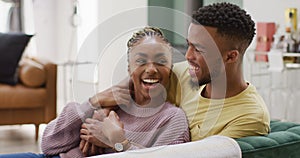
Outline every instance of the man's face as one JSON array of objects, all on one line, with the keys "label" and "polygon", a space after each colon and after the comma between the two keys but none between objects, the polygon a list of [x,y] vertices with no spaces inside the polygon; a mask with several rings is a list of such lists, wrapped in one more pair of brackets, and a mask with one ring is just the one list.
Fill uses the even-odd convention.
[{"label": "man's face", "polygon": [[190,66],[189,68],[189,72],[192,78],[192,81],[198,83],[200,85],[208,84],[221,73],[223,64],[222,56],[218,48],[217,44],[222,45],[217,37],[216,28],[199,25],[191,23],[188,32],[187,43],[188,41],[188,49],[185,56]]},{"label": "man's face", "polygon": [[[161,39],[157,37],[147,38],[144,39],[129,51],[129,72],[134,85],[135,93],[136,95],[140,95],[144,98],[148,99],[152,97],[156,97],[157,95],[161,95],[162,89],[168,85],[169,80],[169,76],[172,63],[172,55],[170,47]],[[151,97],[149,93],[151,89]]]}]

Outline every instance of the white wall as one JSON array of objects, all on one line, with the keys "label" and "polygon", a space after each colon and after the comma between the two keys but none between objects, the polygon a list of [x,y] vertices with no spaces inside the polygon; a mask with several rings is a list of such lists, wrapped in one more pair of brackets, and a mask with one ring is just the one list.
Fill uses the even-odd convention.
[{"label": "white wall", "polygon": [[[115,16],[123,15],[137,8],[147,6],[147,0],[131,0],[127,1],[111,0],[107,1],[91,0],[87,1],[83,0],[79,0],[79,6],[78,11],[81,21],[80,25],[77,27],[72,26],[73,6],[74,0],[34,0],[33,6],[35,30],[36,34],[37,52],[37,56],[44,58],[59,64],[58,75],[58,94],[59,104],[64,104],[69,101],[74,100],[80,102],[85,100],[99,90],[103,89],[110,86],[122,78],[127,74],[127,68],[123,65],[127,65],[126,56],[126,43],[130,35],[133,28],[122,30],[119,29],[128,24],[132,24],[136,26],[143,26],[147,25],[147,10],[143,10],[136,14],[126,18],[120,19],[117,24],[109,26],[109,30],[106,35],[98,31],[99,36],[94,33],[96,27],[108,21]],[[69,66],[65,67],[61,65],[70,60],[99,62],[101,60],[101,64],[92,65]],[[106,46],[101,59],[93,51],[101,51],[97,49],[103,46],[103,39],[109,39],[111,34],[115,39],[111,41],[109,45]],[[82,47],[83,43],[90,40],[95,47]],[[94,82],[94,78],[102,83],[99,87]],[[94,71],[100,71],[99,75],[94,76]],[[65,68],[66,72],[62,72]],[[72,85],[69,81],[73,81]],[[100,69],[96,68],[99,65]],[[113,32],[117,30],[120,32]]]},{"label": "white wall", "polygon": [[57,44],[56,42],[59,36],[58,35],[56,31],[58,22],[56,19],[57,13],[56,1],[59,1],[57,0],[35,0],[33,4],[34,11],[35,29],[36,34],[35,35],[37,46],[37,56],[48,59],[51,61],[56,61],[58,53],[57,54],[58,48]]},{"label": "white wall", "polygon": [[33,6],[36,37],[37,49],[37,56],[43,57],[48,59],[56,63],[62,63],[68,61],[70,51],[72,51],[73,44],[72,42],[76,43],[76,39],[73,41],[75,32],[71,23],[71,19],[73,11],[72,5],[74,1],[70,0],[63,0],[65,1],[57,0],[34,0]]},{"label": "white wall", "polygon": [[[103,1],[94,1],[80,1],[80,13],[82,20],[82,24],[78,28],[78,48],[77,61],[90,61],[94,64],[80,66],[76,67],[74,75],[73,92],[74,101],[75,100],[80,102],[85,100],[96,93],[117,83],[127,75],[127,58],[126,54],[127,50],[126,46],[127,42],[133,31],[147,25],[147,10],[146,8],[148,0],[139,0],[121,1],[117,0]],[[85,7],[89,9],[84,9]]]}]

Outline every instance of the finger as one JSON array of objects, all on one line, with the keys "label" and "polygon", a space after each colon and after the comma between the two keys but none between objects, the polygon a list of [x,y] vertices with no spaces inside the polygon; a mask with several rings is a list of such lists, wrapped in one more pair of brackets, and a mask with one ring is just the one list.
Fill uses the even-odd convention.
[{"label": "finger", "polygon": [[90,148],[90,143],[85,143],[85,144],[82,151],[85,156],[89,156],[88,155]]},{"label": "finger", "polygon": [[130,100],[121,98],[119,98],[118,102],[117,100],[119,106],[120,105],[126,105],[127,107],[130,106]]},{"label": "finger", "polygon": [[103,121],[103,119],[107,116],[103,111],[103,109],[98,110],[94,111],[94,113],[93,118],[99,120],[99,121]]},{"label": "finger", "polygon": [[106,107],[108,108],[103,108],[102,111],[104,114],[106,118],[111,110],[112,109],[115,107]]},{"label": "finger", "polygon": [[79,137],[83,140],[84,140],[89,143],[94,144],[94,137],[91,135],[85,136],[87,135],[82,135]]},{"label": "finger", "polygon": [[84,146],[86,142],[85,140],[81,140],[80,143],[79,147],[82,152]]},{"label": "finger", "polygon": [[88,126],[88,124],[94,124],[98,121],[97,120],[89,118],[86,119],[86,123],[89,123],[85,125]]},{"label": "finger", "polygon": [[89,135],[89,133],[88,129],[81,129],[80,132],[80,134],[87,135]]},{"label": "finger", "polygon": [[99,121],[97,124],[93,124],[87,125],[88,130],[89,134],[89,136],[101,135],[103,127],[103,123]]},{"label": "finger", "polygon": [[113,111],[112,110],[109,114],[109,116],[108,116],[110,120],[115,121],[119,121],[119,118],[117,114]]},{"label": "finger", "polygon": [[83,140],[88,141],[89,140],[89,136],[85,135],[80,135],[80,138]]},{"label": "finger", "polygon": [[119,99],[117,98],[121,98],[130,99],[131,98],[130,91],[131,90],[125,89],[115,89],[113,92],[113,97],[117,100]]},{"label": "finger", "polygon": [[97,151],[97,147],[96,146],[92,144],[90,152],[90,156],[95,155],[96,155]]},{"label": "finger", "polygon": [[86,129],[86,124],[84,122],[81,126],[82,129]]},{"label": "finger", "polygon": [[127,89],[122,89],[118,88],[116,89],[115,89],[112,91],[113,95],[112,93],[114,100],[118,103],[116,104],[121,104],[119,103],[117,102],[121,99],[119,98],[128,98],[128,100],[131,96],[130,95],[130,91]]},{"label": "finger", "polygon": [[109,115],[109,119],[111,120],[113,124],[122,128],[124,128],[124,124],[119,120],[119,116],[113,111],[111,111]]}]

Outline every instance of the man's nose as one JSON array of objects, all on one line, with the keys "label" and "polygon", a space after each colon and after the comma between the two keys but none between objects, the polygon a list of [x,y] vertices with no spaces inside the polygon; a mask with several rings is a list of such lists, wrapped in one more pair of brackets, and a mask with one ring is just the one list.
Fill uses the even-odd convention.
[{"label": "man's nose", "polygon": [[190,46],[189,46],[186,52],[185,56],[186,60],[191,60],[195,59],[194,52],[193,53],[193,48]]},{"label": "man's nose", "polygon": [[154,74],[158,72],[156,67],[153,62],[151,62],[147,64],[145,72],[147,72],[145,73],[152,75],[150,74]]}]

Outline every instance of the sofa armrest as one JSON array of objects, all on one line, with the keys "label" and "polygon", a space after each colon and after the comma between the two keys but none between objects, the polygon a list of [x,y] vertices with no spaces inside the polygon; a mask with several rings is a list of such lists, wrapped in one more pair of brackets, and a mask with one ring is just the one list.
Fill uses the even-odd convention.
[{"label": "sofa armrest", "polygon": [[206,158],[217,158],[224,157],[237,158],[241,158],[241,151],[239,146],[237,142],[233,139],[225,136],[220,136],[216,135],[197,141],[180,144],[161,146],[143,149],[133,150],[128,151],[119,153],[108,154],[91,157],[94,158],[129,158],[133,157],[154,158],[158,157],[171,158],[193,158],[197,157]]},{"label": "sofa armrest", "polygon": [[46,123],[50,121],[56,117],[56,111],[57,93],[57,65],[47,60],[39,58],[28,58],[25,60],[30,60],[42,65],[45,70],[46,74],[46,77],[45,86],[47,94],[46,101],[44,116],[45,116],[45,121]]}]

